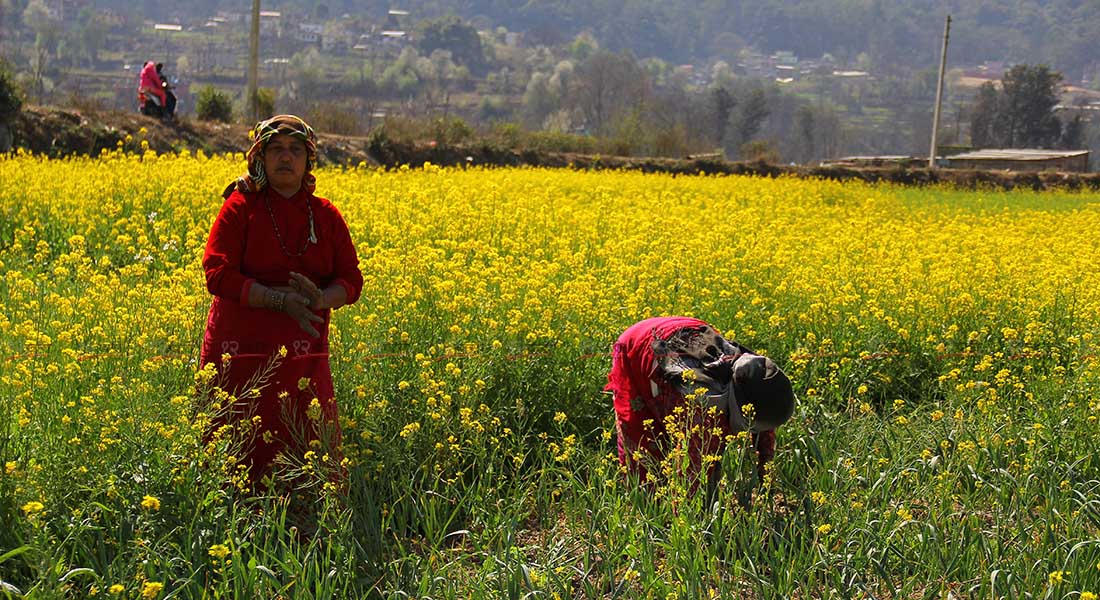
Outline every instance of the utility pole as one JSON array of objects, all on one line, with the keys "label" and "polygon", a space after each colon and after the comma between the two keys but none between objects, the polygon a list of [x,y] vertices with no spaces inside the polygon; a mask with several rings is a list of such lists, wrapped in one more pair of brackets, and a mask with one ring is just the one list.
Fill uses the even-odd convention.
[{"label": "utility pole", "polygon": [[938,139],[938,130],[940,119],[940,115],[942,100],[943,84],[944,80],[951,19],[950,14],[946,18],[943,37],[943,44],[941,54],[941,60],[939,70],[935,104],[931,137],[931,146],[928,164],[928,168],[935,168],[935,162]]},{"label": "utility pole", "polygon": [[246,104],[248,108],[249,118],[253,121],[259,120],[258,109],[258,68],[260,20],[260,6],[261,0],[252,0],[252,16],[250,34],[247,93]]}]

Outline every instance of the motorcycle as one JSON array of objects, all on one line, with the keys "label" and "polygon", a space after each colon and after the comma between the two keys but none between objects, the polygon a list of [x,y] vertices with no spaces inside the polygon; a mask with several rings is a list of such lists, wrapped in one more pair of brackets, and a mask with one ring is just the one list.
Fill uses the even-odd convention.
[{"label": "motorcycle", "polygon": [[139,106],[139,111],[144,115],[164,120],[174,119],[177,100],[173,90],[173,86],[166,81],[162,81],[162,86],[166,101],[162,102],[161,98],[151,89],[146,87],[139,88],[138,98]]}]

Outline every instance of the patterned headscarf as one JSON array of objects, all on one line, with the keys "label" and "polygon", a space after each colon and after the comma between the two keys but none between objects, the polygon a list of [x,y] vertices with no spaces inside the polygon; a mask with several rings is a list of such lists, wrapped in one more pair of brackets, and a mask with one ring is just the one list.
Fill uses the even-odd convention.
[{"label": "patterned headscarf", "polygon": [[261,191],[268,183],[263,163],[263,150],[274,135],[281,134],[289,135],[304,142],[307,152],[306,171],[301,185],[311,194],[316,188],[316,179],[312,173],[317,157],[316,137],[312,128],[303,120],[295,115],[282,114],[260,122],[251,130],[249,135],[253,142],[246,155],[248,166],[248,172],[235,180],[225,189],[222,196],[227,198],[236,189],[244,193]]}]

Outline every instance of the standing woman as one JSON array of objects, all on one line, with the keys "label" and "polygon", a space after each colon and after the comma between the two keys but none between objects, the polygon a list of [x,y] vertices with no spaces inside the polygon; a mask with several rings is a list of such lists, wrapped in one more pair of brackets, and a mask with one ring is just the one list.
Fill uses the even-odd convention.
[{"label": "standing woman", "polygon": [[212,227],[203,260],[208,291],[213,295],[201,353],[201,365],[215,364],[223,390],[238,397],[238,401],[214,420],[212,431],[226,424],[243,425],[250,432],[241,457],[253,484],[269,472],[276,455],[285,450],[301,455],[311,443],[325,437],[331,444],[339,444],[339,427],[329,360],[328,334],[331,310],[357,301],[364,283],[354,245],[342,215],[329,200],[314,195],[315,184],[316,142],[314,132],[302,119],[292,115],[280,115],[259,123],[250,134],[254,141],[247,154],[248,172],[227,186],[222,207]]}]

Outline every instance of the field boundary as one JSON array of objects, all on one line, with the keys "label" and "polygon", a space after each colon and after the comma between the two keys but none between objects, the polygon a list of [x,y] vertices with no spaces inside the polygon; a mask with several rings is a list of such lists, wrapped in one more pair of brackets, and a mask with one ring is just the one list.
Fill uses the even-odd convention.
[{"label": "field boundary", "polygon": [[[950,185],[963,189],[1025,190],[1100,190],[1100,173],[1028,172],[919,168],[903,166],[869,167],[813,166],[729,161],[713,154],[688,158],[633,157],[548,151],[530,148],[511,148],[489,139],[463,145],[432,141],[416,142],[390,139],[385,136],[363,137],[318,133],[321,164],[343,166],[364,164],[386,168],[419,167],[427,163],[449,167],[482,166],[563,168],[581,170],[622,170],[679,175],[735,175],[773,178],[784,177],[895,184],[909,186]],[[58,158],[83,155],[95,156],[106,150],[142,151],[140,141],[157,153],[201,150],[209,154],[247,151],[247,127],[240,124],[213,123],[188,119],[167,123],[135,113],[33,106],[23,108],[12,128],[15,146],[37,154]]]}]

